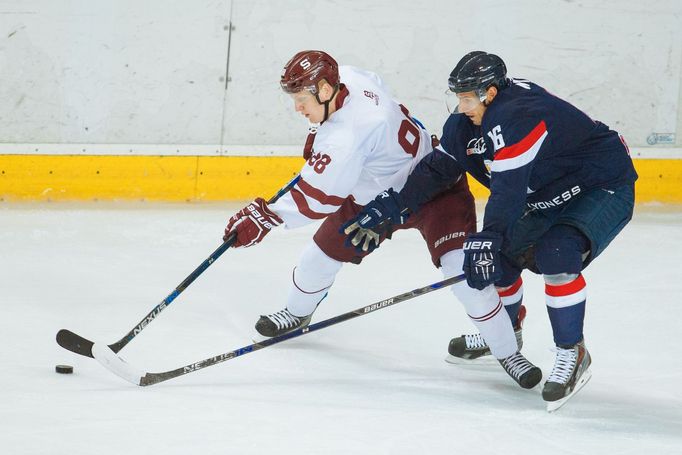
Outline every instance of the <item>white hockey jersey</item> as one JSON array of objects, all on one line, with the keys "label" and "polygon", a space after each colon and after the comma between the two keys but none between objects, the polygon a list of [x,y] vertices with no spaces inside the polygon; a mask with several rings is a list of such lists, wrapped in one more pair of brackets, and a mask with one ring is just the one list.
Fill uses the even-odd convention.
[{"label": "white hockey jersey", "polygon": [[364,205],[373,199],[380,192],[391,187],[398,192],[402,188],[410,172],[422,157],[432,150],[430,137],[427,131],[417,125],[404,107],[398,104],[391,96],[387,88],[376,74],[349,66],[340,66],[339,70],[342,87],[337,96],[337,110],[319,127],[315,136],[312,156],[302,168],[300,181],[290,191],[269,207],[283,219],[286,227],[295,228],[323,218],[336,211],[348,196],[352,196],[357,204]]}]

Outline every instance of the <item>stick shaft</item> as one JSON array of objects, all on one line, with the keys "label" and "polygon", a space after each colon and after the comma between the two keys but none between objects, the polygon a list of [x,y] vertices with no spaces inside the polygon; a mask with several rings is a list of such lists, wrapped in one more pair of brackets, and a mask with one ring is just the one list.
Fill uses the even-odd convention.
[{"label": "stick shaft", "polygon": [[[232,233],[228,238],[181,283],[160,303],[155,307],[132,329],[118,341],[109,346],[114,352],[118,352],[126,345],[175,300],[176,297],[181,293],[228,249],[232,246],[236,239],[236,234]],[[300,179],[300,174],[298,174],[275,194],[268,200],[268,204],[272,204],[289,191]]]},{"label": "stick shaft", "polygon": [[264,348],[294,338],[361,316],[365,315],[396,304],[448,286],[465,280],[465,275],[458,275],[393,297],[376,302],[355,310],[312,324],[307,327],[297,329],[291,332],[221,354],[168,371],[159,373],[147,373],[141,377],[139,385],[146,386],[155,384],[203,369]]},{"label": "stick shaft", "polygon": [[[146,315],[129,332],[116,342],[107,346],[116,354],[121,350],[131,341],[163,311],[193,282],[226,251],[233,245],[236,239],[236,234],[232,233],[221,245],[188,276],[167,296]],[[58,344],[64,348],[78,354],[90,357],[93,357],[92,352],[92,342],[66,329],[63,329],[58,332],[56,339]],[[298,174],[284,186],[273,196],[269,199],[268,204],[274,203],[291,189],[302,177]]]}]

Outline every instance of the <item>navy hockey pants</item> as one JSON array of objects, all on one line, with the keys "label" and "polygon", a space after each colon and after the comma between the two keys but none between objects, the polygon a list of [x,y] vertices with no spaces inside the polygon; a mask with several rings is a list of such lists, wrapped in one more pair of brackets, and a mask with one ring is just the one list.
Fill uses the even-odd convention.
[{"label": "navy hockey pants", "polygon": [[[539,273],[544,273],[537,267],[543,263],[552,270],[544,270],[547,274],[566,273],[578,273],[602,253],[609,244],[631,219],[634,207],[634,183],[610,189],[602,188],[588,190],[571,200],[566,205],[544,210],[538,209],[527,211],[514,227],[510,244],[506,246],[503,252],[503,278],[495,284],[501,287],[509,286],[515,282],[524,268]],[[576,266],[576,254],[565,254],[557,259],[555,248],[583,249],[581,253],[589,253],[585,258],[579,257],[580,264]],[[565,228],[569,226],[575,229]]]}]

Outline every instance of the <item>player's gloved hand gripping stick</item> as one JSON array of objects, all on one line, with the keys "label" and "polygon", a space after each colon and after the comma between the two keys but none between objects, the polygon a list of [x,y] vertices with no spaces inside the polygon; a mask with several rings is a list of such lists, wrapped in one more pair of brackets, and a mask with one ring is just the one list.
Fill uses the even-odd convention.
[{"label": "player's gloved hand gripping stick", "polygon": [[261,198],[257,198],[229,219],[223,239],[225,242],[232,236],[236,236],[234,243],[234,247],[249,247],[258,243],[275,227],[283,223],[282,219],[269,209],[268,204],[272,202],[267,202]]},{"label": "player's gloved hand gripping stick", "polygon": [[469,234],[466,239],[463,246],[464,254],[464,259],[463,268],[469,287],[481,290],[501,279],[502,275],[500,252],[502,241],[502,236],[494,232],[481,231],[481,232]]},{"label": "player's gloved hand gripping stick", "polygon": [[341,226],[340,233],[347,235],[345,244],[348,248],[352,246],[360,253],[364,251],[371,252],[379,246],[380,236],[385,227],[389,223],[397,225],[405,222],[409,215],[408,211],[399,193],[391,188],[379,194],[374,200],[366,204],[356,216]]},{"label": "player's gloved hand gripping stick", "polygon": [[[119,352],[134,338],[166,308],[175,300],[178,295],[182,292],[228,249],[237,242],[237,232],[235,231],[224,236],[224,242],[163,300],[146,315],[138,324],[118,341],[107,346],[115,353]],[[57,343],[62,347],[73,352],[84,356],[93,357],[92,348],[94,343],[66,329],[61,329],[56,336]],[[270,204],[276,201],[290,190],[301,179],[299,174],[278,191],[268,202]]]}]

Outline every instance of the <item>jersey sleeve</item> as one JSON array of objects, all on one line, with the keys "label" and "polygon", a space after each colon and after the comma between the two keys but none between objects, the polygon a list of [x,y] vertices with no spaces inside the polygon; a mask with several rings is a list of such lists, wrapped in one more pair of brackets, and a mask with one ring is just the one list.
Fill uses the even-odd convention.
[{"label": "jersey sleeve", "polygon": [[457,161],[440,147],[436,147],[419,162],[408,178],[400,193],[402,199],[411,212],[417,212],[422,206],[447,189],[459,180],[464,172]]},{"label": "jersey sleeve", "polygon": [[512,121],[500,124],[500,129],[496,127],[486,135],[487,146],[492,147],[497,143],[498,147],[491,166],[491,194],[486,205],[482,230],[497,232],[508,238],[511,233],[511,228],[522,215],[525,209],[527,196],[532,192],[528,185],[533,166],[548,135],[546,123],[542,119],[517,117]]},{"label": "jersey sleeve", "polygon": [[464,139],[468,132],[461,121],[463,116],[450,116],[446,121],[443,127],[443,134],[440,140],[440,145],[436,147],[420,161],[408,177],[407,181],[400,194],[407,208],[416,213],[421,207],[440,193],[447,189],[459,180],[465,171],[456,158],[458,152],[457,147],[465,148],[467,143]]},{"label": "jersey sleeve", "polygon": [[301,171],[301,179],[291,190],[270,207],[284,222],[286,228],[295,228],[303,226],[317,220],[323,219],[332,213],[336,212],[350,194],[359,179],[366,158],[363,154],[353,150],[352,146],[345,146],[341,145],[333,147],[322,147],[306,162]]}]

